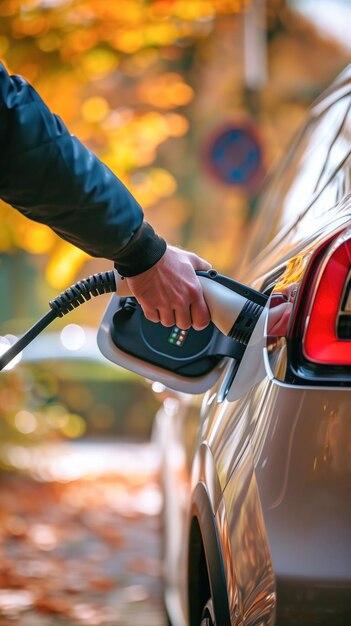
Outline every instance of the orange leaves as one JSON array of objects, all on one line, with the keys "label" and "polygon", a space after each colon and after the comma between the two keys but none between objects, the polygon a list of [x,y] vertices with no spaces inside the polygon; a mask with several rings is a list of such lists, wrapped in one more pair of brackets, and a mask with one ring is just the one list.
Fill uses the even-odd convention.
[{"label": "orange leaves", "polygon": [[78,272],[89,258],[89,256],[83,251],[66,242],[55,237],[56,244],[51,252],[50,259],[46,267],[45,274],[49,284],[57,289],[65,287],[71,283]]},{"label": "orange leaves", "polygon": [[18,38],[39,38],[43,41],[42,50],[51,51],[57,48],[53,40],[44,40],[53,33],[59,34],[66,49],[66,60],[78,53],[85,51],[102,41],[108,42],[116,49],[124,53],[131,54],[147,45],[158,46],[173,45],[178,38],[186,36],[197,38],[199,34],[198,25],[206,21],[213,20],[217,13],[238,13],[243,5],[243,0],[193,0],[189,3],[185,0],[144,2],[137,0],[119,0],[119,2],[99,2],[95,0],[87,0],[44,3],[44,0],[35,0],[23,2],[16,0],[1,0],[0,15],[11,19],[11,36]]},{"label": "orange leaves", "polygon": [[[176,195],[182,187],[182,157],[174,156],[182,143],[179,139],[188,133],[189,125],[186,107],[193,102],[195,91],[189,83],[191,74],[185,75],[190,47],[213,32],[216,15],[237,13],[241,8],[242,0],[149,0],[122,0],[106,2],[99,0],[0,0],[0,55],[13,73],[20,73],[35,86],[52,111],[62,117],[68,128],[93,150],[132,189],[145,210],[156,209],[152,220],[156,230],[167,232],[177,223],[176,237],[182,239],[182,228],[188,215],[183,198]],[[0,236],[0,253],[19,248],[31,254],[47,255],[46,279],[50,286],[60,290],[71,282],[89,257],[60,240],[48,229],[20,217],[13,211],[7,211],[4,204],[0,202],[0,218],[4,223]],[[170,214],[166,220],[167,210],[161,212],[157,205],[166,200]],[[162,148],[168,141],[171,155],[165,157]]]},{"label": "orange leaves", "polygon": [[112,40],[112,43],[116,49],[120,51],[125,53],[130,54],[134,53],[138,51],[143,47],[145,43],[145,39],[143,31],[140,29],[123,29],[115,34]]},{"label": "orange leaves", "polygon": [[34,608],[41,613],[61,615],[69,617],[71,613],[71,603],[60,596],[49,597],[41,596],[33,600],[33,608]]},{"label": "orange leaves", "polygon": [[[103,125],[110,129],[108,133],[110,141],[109,150],[103,155],[103,159],[112,170],[120,177],[124,172],[131,172],[135,169],[152,164],[156,157],[156,149],[170,137],[184,135],[188,129],[187,119],[181,114],[163,114],[157,111],[151,111],[137,115],[131,110],[122,109],[121,111],[114,111],[104,120]],[[147,177],[147,173],[143,173],[141,177]],[[173,176],[168,172],[168,178]],[[162,196],[161,192],[158,197]]]},{"label": "orange leaves", "polygon": [[153,486],[155,475],[148,470],[135,476],[131,467],[129,472],[85,479],[66,484],[36,482],[23,476],[1,475],[0,484],[1,557],[0,562],[0,625],[12,623],[16,626],[29,626],[36,623],[51,626],[58,624],[107,626],[116,622],[134,626],[136,615],[142,613],[147,622],[163,622],[160,583],[159,540],[153,512],[141,513],[139,505]]},{"label": "orange leaves", "polygon": [[107,49],[96,47],[83,56],[79,56],[78,60],[78,67],[82,70],[83,84],[85,81],[96,80],[102,78],[112,73],[118,66],[119,61],[114,51]]},{"label": "orange leaves", "polygon": [[172,72],[160,75],[152,78],[142,83],[139,87],[138,92],[141,100],[157,108],[168,109],[186,105],[190,103],[194,95],[193,89],[185,83],[181,75]]},{"label": "orange leaves", "polygon": [[81,109],[83,118],[90,122],[100,122],[105,119],[109,111],[109,107],[108,103],[105,98],[97,96],[88,99],[84,102]]}]

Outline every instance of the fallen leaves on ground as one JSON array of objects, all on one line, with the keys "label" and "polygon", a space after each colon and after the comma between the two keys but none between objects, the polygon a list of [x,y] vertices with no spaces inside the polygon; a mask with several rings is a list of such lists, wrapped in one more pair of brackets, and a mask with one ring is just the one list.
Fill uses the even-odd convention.
[{"label": "fallen leaves on ground", "polygon": [[159,517],[147,509],[148,494],[157,498],[156,476],[151,473],[143,475],[111,475],[77,480],[68,483],[40,482],[22,474],[2,473],[0,479],[0,626],[57,626],[82,625],[93,626],[164,625],[161,594],[159,547]]}]

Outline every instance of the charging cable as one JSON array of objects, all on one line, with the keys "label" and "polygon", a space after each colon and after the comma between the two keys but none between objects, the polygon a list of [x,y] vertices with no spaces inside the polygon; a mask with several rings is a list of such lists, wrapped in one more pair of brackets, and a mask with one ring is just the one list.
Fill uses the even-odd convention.
[{"label": "charging cable", "polygon": [[65,315],[89,300],[94,297],[116,291],[116,281],[115,272],[113,270],[95,274],[76,283],[67,289],[53,300],[49,302],[50,310],[39,320],[21,337],[0,357],[0,372],[16,356],[51,323],[57,318]]}]

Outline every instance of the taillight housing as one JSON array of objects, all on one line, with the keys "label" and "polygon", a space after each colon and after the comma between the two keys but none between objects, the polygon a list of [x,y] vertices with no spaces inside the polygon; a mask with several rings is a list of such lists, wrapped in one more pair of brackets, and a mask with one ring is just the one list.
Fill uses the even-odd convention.
[{"label": "taillight housing", "polygon": [[312,293],[308,294],[305,288],[306,298],[311,303],[306,317],[303,338],[303,351],[305,358],[312,362],[328,365],[340,365],[351,366],[351,228],[329,245],[322,261],[315,269],[316,278]]},{"label": "taillight housing", "polygon": [[267,347],[268,359],[274,376],[283,381],[298,384],[318,384],[322,382],[329,385],[351,385],[351,226],[317,246],[313,245],[288,262],[272,293],[267,323]]}]

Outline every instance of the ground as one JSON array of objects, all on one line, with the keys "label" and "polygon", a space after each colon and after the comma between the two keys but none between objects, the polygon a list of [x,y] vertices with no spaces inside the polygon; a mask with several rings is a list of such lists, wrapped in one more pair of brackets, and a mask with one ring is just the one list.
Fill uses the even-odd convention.
[{"label": "ground", "polygon": [[[60,446],[43,452],[39,449],[24,453],[28,461],[22,460],[22,471],[3,471],[0,476],[0,626],[148,626],[165,626],[165,617],[163,612],[160,555],[160,496],[157,484],[157,463],[151,445],[99,445],[61,450]],[[22,456],[17,448],[17,457]]]}]

